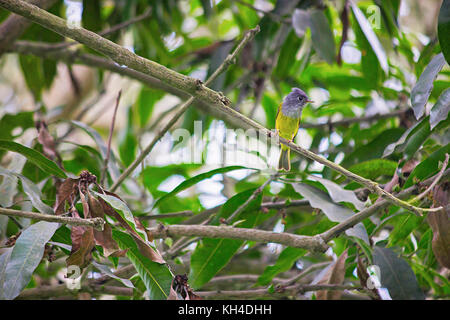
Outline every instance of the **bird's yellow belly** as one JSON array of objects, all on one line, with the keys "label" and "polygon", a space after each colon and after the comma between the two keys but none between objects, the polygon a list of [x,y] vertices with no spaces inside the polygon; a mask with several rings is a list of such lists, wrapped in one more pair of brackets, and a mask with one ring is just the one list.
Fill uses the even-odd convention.
[{"label": "bird's yellow belly", "polygon": [[279,136],[289,140],[293,140],[293,139],[297,133],[299,125],[300,119],[301,118],[293,118],[285,116],[280,110],[276,119],[276,129],[278,130]]}]

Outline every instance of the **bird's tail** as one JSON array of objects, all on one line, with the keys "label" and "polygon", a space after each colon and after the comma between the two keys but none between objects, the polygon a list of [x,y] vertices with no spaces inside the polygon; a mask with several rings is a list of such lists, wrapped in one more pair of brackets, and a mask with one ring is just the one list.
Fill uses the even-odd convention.
[{"label": "bird's tail", "polygon": [[290,171],[290,150],[291,149],[282,147],[278,165],[278,170],[281,170]]}]

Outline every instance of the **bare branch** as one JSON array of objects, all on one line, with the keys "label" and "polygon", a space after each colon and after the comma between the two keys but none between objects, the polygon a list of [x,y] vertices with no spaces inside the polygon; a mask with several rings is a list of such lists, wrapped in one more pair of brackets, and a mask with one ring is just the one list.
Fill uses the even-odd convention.
[{"label": "bare branch", "polygon": [[244,228],[238,228],[227,226],[214,226],[192,225],[172,225],[162,226],[148,229],[154,238],[159,238],[183,236],[196,236],[208,238],[225,238],[247,240],[269,243],[270,242],[282,244],[293,247],[302,248],[313,251],[325,251],[328,247],[322,240],[320,237],[312,236],[303,236],[286,233],[280,233]]}]

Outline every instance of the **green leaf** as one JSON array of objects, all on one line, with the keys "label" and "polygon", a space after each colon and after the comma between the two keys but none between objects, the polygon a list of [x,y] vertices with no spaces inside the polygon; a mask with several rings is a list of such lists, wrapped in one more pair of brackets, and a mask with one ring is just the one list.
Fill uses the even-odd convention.
[{"label": "green leaf", "polygon": [[121,250],[129,249],[126,254],[128,258],[134,266],[148,291],[150,300],[166,300],[170,293],[170,288],[173,276],[166,264],[160,264],[153,261],[141,253],[132,237],[126,233],[115,230],[113,230],[113,237],[117,242]]},{"label": "green leaf", "polygon": [[[78,121],[72,120],[71,123],[77,127],[85,131],[92,138],[93,138],[99,148],[101,154],[103,158],[106,158],[108,148],[98,132],[84,123]],[[110,155],[110,159],[108,163],[108,169],[114,179],[118,178],[120,174],[117,164],[116,157],[111,149]]]},{"label": "green leaf", "polygon": [[415,183],[414,180],[422,181],[430,177],[435,174],[439,171],[439,162],[443,162],[445,158],[445,154],[448,153],[450,154],[450,144],[448,144],[439,149],[434,152],[429,156],[423,160],[420,164],[418,164],[410,174],[408,178],[403,187],[405,189],[411,186]]},{"label": "green leaf", "polygon": [[327,18],[322,10],[313,9],[310,13],[310,23],[312,44],[317,53],[329,64],[333,64],[335,60],[336,49],[335,46],[333,33],[331,29]]},{"label": "green leaf", "polygon": [[423,293],[419,287],[417,281],[416,276],[407,262],[401,258],[399,258],[395,252],[388,248],[384,248],[376,246],[373,252],[373,263],[380,268],[380,281],[382,286],[388,289],[390,295],[393,300],[422,300],[425,298]]},{"label": "green leaf", "polygon": [[6,268],[10,258],[13,248],[9,247],[2,250],[2,254],[0,256],[0,300],[4,300],[5,299],[3,290],[5,281],[6,273]]},{"label": "green leaf", "polygon": [[[191,257],[191,267],[189,279],[190,285],[195,289],[201,288],[206,283],[223,268],[226,266],[233,256],[244,243],[246,241],[230,239],[216,239],[204,238],[197,246]],[[258,211],[254,211],[261,206],[262,194],[259,194],[254,200],[250,202],[246,209],[241,212],[232,222],[240,220],[246,220],[237,226],[243,228],[253,228],[258,222]],[[223,206],[220,212],[212,223],[218,224],[220,218],[227,218],[252,195],[255,189],[250,189],[234,196],[227,201]]]},{"label": "green leaf", "polygon": [[275,264],[270,266],[266,267],[263,273],[258,279],[258,284],[262,285],[266,285],[270,283],[275,276],[281,273],[289,270],[295,262],[308,252],[304,249],[300,249],[298,248],[286,247],[280,254]]},{"label": "green leaf", "polygon": [[102,26],[101,11],[101,0],[83,0],[82,23],[82,25],[85,29],[96,32],[101,30]]},{"label": "green leaf", "polygon": [[[14,246],[5,271],[5,282],[3,288],[3,298],[10,300],[16,298],[29,282],[34,271],[39,264],[43,256],[45,245],[53,235],[60,224],[41,221],[24,230],[17,240]],[[0,296],[2,296],[1,291]]]},{"label": "green leaf", "polygon": [[400,241],[409,240],[409,236],[411,232],[415,230],[423,221],[423,217],[419,217],[411,214],[405,214],[396,217],[389,222],[395,227],[392,231],[389,236],[389,246],[397,245]]},{"label": "green leaf", "polygon": [[381,158],[386,147],[390,144],[397,142],[402,135],[405,131],[403,128],[393,128],[384,131],[381,133],[370,142],[365,144],[358,148],[347,156],[345,158],[342,164],[345,167],[373,159]]},{"label": "green leaf", "polygon": [[386,157],[394,153],[398,153],[402,155],[404,159],[408,159],[412,158],[417,151],[423,144],[428,138],[432,132],[430,129],[429,116],[427,116],[406,131],[399,140],[387,146],[383,153],[383,157]]},{"label": "green leaf", "polygon": [[381,176],[393,176],[397,167],[397,163],[394,161],[383,159],[374,159],[368,161],[362,162],[354,165],[349,168],[349,172],[350,171],[363,177],[371,180],[375,180]]},{"label": "green leaf", "polygon": [[90,191],[100,197],[115,209],[121,217],[127,221],[128,225],[141,236],[142,239],[145,239],[146,243],[148,242],[147,232],[145,232],[136,225],[136,222],[132,213],[126,204],[120,199],[114,196],[100,193],[94,191]]},{"label": "green leaf", "polygon": [[411,92],[411,102],[414,113],[417,120],[422,117],[425,111],[425,106],[427,102],[433,88],[433,83],[439,73],[445,64],[445,60],[443,54],[441,53],[436,55],[427,66],[423,72],[414,86]]},{"label": "green leaf", "polygon": [[[34,126],[33,116],[33,112],[22,112],[15,114],[4,114],[0,120],[0,140],[12,140],[20,136],[25,130]],[[14,135],[12,131],[16,128],[22,128],[22,133]],[[0,149],[0,158],[5,152],[5,150]]]},{"label": "green leaf", "polygon": [[33,94],[36,101],[41,101],[41,93],[44,87],[46,82],[41,59],[35,56],[29,55],[19,55],[19,60],[26,83],[28,87]]},{"label": "green leaf", "polygon": [[[328,194],[321,190],[310,185],[303,183],[291,183],[296,192],[297,192],[310,202],[310,205],[314,208],[318,208],[324,212],[328,219],[334,222],[342,222],[354,215],[354,212],[348,208],[338,204],[333,201]],[[367,243],[369,243],[368,235],[364,226],[362,223],[358,223],[353,227],[345,231],[347,235],[354,236],[363,240]]]},{"label": "green leaf", "polygon": [[43,213],[50,214],[54,214],[54,210],[50,207],[42,202],[41,197],[42,199],[42,194],[37,185],[24,176],[20,174],[4,169],[0,167],[0,175],[7,176],[12,178],[16,178],[20,179],[22,184],[23,190],[27,195],[31,201],[34,207]]},{"label": "green leaf", "polygon": [[386,55],[384,50],[370,24],[362,12],[357,5],[350,1],[352,9],[354,15],[359,25],[367,40],[370,44],[372,49],[376,56],[383,71],[387,74],[388,72],[388,63]]},{"label": "green leaf", "polygon": [[436,126],[442,121],[447,119],[449,111],[450,111],[450,88],[448,88],[440,95],[436,103],[432,108],[430,114],[430,121],[431,129],[432,129]]},{"label": "green leaf", "polygon": [[111,271],[109,266],[98,263],[94,261],[92,261],[92,265],[100,271],[105,274],[112,278],[117,280],[124,284],[125,286],[130,288],[134,288],[134,286],[130,280],[129,279],[121,278],[116,275]]},{"label": "green leaf", "polygon": [[224,167],[216,169],[200,174],[182,182],[173,190],[170,193],[166,194],[157,200],[153,206],[154,208],[158,206],[162,201],[167,199],[192,186],[203,180],[208,179],[215,175],[241,169],[249,169],[242,166],[227,166],[229,167]]},{"label": "green leaf", "polygon": [[137,100],[135,104],[137,109],[137,114],[139,118],[139,123],[141,127],[145,127],[151,117],[156,102],[160,100],[164,96],[164,92],[146,87],[142,87],[139,95]]},{"label": "green leaf", "polygon": [[449,65],[450,63],[450,0],[443,0],[440,10],[438,20],[438,37],[441,49],[446,60]]},{"label": "green leaf", "polygon": [[19,153],[26,157],[28,160],[34,164],[47,173],[62,178],[67,178],[66,174],[57,166],[57,164],[47,158],[39,152],[33,149],[24,146],[18,143],[12,141],[0,140],[0,149],[4,149],[10,151]]}]

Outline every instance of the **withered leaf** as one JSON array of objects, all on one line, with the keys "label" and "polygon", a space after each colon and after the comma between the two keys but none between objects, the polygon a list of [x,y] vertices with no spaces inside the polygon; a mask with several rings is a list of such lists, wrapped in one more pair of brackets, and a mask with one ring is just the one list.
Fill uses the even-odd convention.
[{"label": "withered leaf", "polygon": [[[328,271],[324,276],[317,284],[334,284],[339,285],[343,284],[345,277],[345,262],[347,258],[348,254],[347,250],[345,250]],[[338,290],[321,290],[316,293],[317,300],[337,300],[341,299],[342,291]]]},{"label": "withered leaf", "polygon": [[72,207],[73,202],[78,191],[78,183],[79,179],[68,178],[62,183],[61,183],[58,189],[56,197],[56,201],[54,206],[54,210],[56,215],[61,215],[65,210],[65,204],[67,200]]},{"label": "withered leaf", "polygon": [[43,151],[46,156],[50,159],[53,160],[57,160],[58,163],[61,167],[61,159],[57,151],[56,150],[56,144],[54,139],[49,132],[46,123],[43,121],[38,121],[36,122],[36,126],[38,133],[38,139],[39,143],[43,146]]},{"label": "withered leaf", "polygon": [[448,207],[450,196],[450,182],[445,182],[436,186],[433,191],[433,207],[437,207],[441,206],[445,208],[437,212],[432,212],[428,213],[427,220],[433,231],[432,249],[435,256],[439,263],[446,268],[450,268],[450,211]]},{"label": "withered leaf", "polygon": [[[117,243],[112,237],[112,230],[110,225],[106,221],[103,231],[94,230],[94,235],[95,243],[103,247],[104,255],[105,257],[112,256],[122,256],[127,252],[124,250],[120,250]],[[93,218],[98,217],[104,219],[104,213],[103,208],[99,201],[95,197],[88,193],[88,199],[89,211]]]},{"label": "withered leaf", "polygon": [[89,263],[92,257],[91,252],[95,245],[93,232],[93,228],[89,228],[74,226],[72,229],[72,250],[70,256],[66,260],[67,266],[76,265],[82,268],[86,267]]}]

